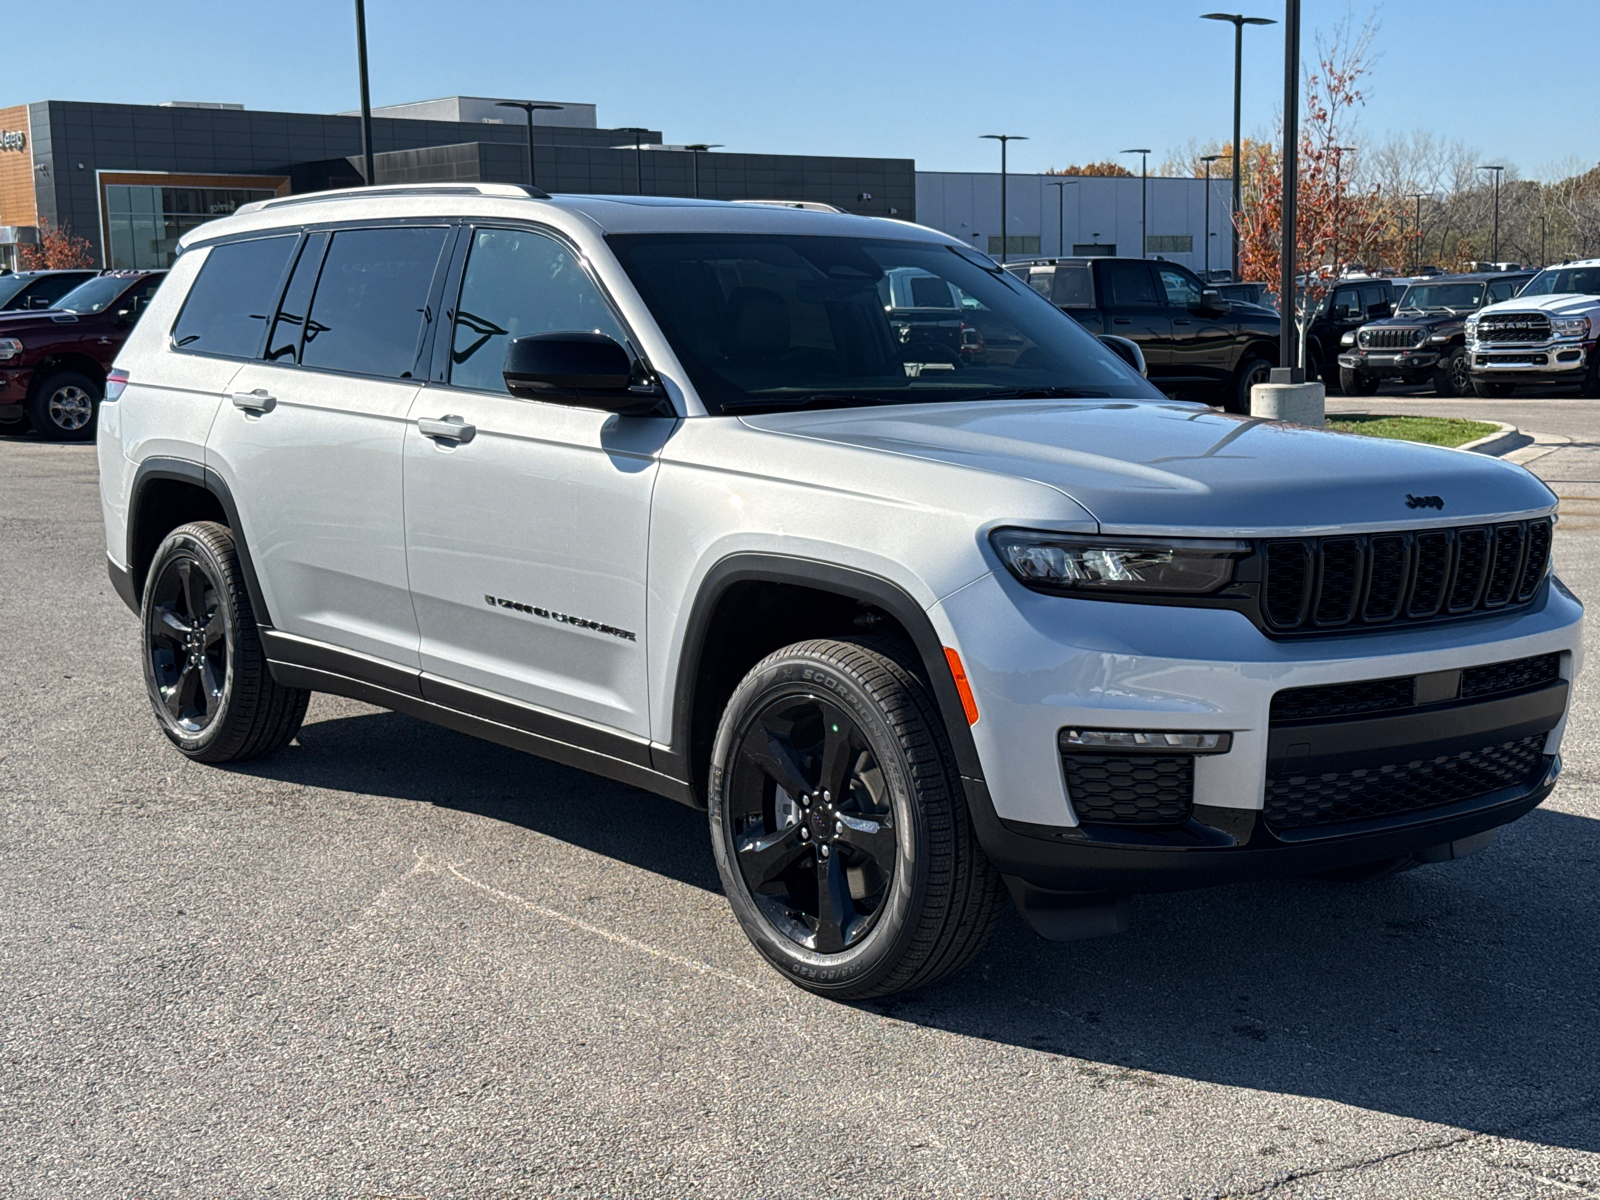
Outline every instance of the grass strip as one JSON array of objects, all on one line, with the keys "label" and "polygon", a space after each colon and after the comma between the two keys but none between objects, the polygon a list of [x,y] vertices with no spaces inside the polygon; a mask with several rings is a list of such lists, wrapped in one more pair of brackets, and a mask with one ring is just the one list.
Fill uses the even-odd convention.
[{"label": "grass strip", "polygon": [[1397,439],[1447,447],[1456,447],[1497,432],[1499,425],[1478,421],[1426,416],[1392,416],[1347,414],[1331,416],[1326,420],[1328,429],[1367,436]]}]

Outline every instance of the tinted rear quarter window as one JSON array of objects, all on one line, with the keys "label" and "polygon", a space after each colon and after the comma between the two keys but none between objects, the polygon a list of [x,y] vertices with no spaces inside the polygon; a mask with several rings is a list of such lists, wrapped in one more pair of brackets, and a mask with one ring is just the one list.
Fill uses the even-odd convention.
[{"label": "tinted rear quarter window", "polygon": [[298,235],[287,234],[221,245],[212,248],[183,305],[172,334],[173,345],[182,350],[240,358],[253,358],[259,353]]},{"label": "tinted rear quarter window", "polygon": [[445,227],[389,227],[335,232],[323,263],[307,322],[300,360],[304,366],[392,378],[411,377],[427,315],[429,295],[446,239]]}]

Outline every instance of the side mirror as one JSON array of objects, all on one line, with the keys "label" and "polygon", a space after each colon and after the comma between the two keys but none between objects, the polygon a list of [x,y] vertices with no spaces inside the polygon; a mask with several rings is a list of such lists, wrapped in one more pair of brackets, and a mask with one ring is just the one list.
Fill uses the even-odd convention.
[{"label": "side mirror", "polygon": [[1202,311],[1218,314],[1227,313],[1231,307],[1231,301],[1223,296],[1216,289],[1204,289],[1198,307]]},{"label": "side mirror", "polygon": [[116,323],[120,326],[127,326],[132,324],[134,320],[134,310],[131,308],[124,308],[116,311],[115,316]]},{"label": "side mirror", "polygon": [[635,387],[634,365],[627,351],[613,337],[597,332],[563,331],[515,337],[508,345],[502,374],[509,392],[520,398],[595,408],[626,415],[643,415],[659,408],[660,388],[646,385]]},{"label": "side mirror", "polygon": [[1148,377],[1146,361],[1140,347],[1130,339],[1114,335],[1098,335],[1103,344],[1126,362],[1143,377]]}]

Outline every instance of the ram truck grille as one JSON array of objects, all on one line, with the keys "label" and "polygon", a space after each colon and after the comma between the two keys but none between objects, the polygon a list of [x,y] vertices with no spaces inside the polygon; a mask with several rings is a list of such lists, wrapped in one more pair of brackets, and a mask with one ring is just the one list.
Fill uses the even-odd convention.
[{"label": "ram truck grille", "polygon": [[1476,338],[1480,344],[1493,343],[1543,343],[1551,339],[1551,323],[1548,315],[1541,313],[1506,313],[1483,316],[1478,323]]}]

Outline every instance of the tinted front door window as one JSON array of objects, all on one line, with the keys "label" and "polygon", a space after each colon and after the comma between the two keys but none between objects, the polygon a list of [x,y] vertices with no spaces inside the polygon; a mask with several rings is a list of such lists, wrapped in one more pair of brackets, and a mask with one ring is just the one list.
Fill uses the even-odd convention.
[{"label": "tinted front door window", "polygon": [[1160,267],[1157,272],[1165,294],[1167,304],[1172,308],[1191,309],[1199,305],[1201,298],[1201,289],[1198,280],[1184,272],[1174,268]]},{"label": "tinted front door window", "polygon": [[394,379],[411,377],[427,317],[429,294],[448,231],[442,227],[341,230],[334,235],[321,270],[305,334],[301,362],[306,366]]},{"label": "tinted front door window", "polygon": [[564,331],[602,332],[623,343],[626,337],[600,294],[571,251],[554,239],[531,231],[504,229],[477,229],[464,273],[452,343],[450,381],[454,386],[506,392],[502,371],[508,341],[529,334]]}]

